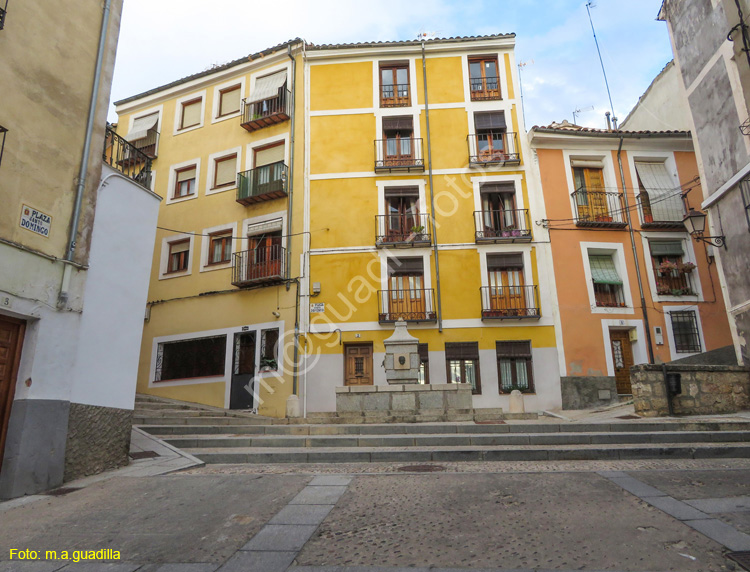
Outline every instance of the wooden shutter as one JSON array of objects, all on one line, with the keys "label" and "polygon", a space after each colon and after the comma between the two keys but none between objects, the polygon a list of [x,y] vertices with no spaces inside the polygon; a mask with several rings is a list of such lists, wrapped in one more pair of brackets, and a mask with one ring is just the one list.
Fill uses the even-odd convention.
[{"label": "wooden shutter", "polygon": [[413,131],[413,118],[410,116],[400,116],[396,117],[383,117],[383,131]]},{"label": "wooden shutter", "polygon": [[419,275],[423,274],[423,258],[402,258],[400,259],[388,258],[388,275]]},{"label": "wooden shutter", "polygon": [[496,354],[498,358],[531,357],[531,341],[498,341],[496,344]]},{"label": "wooden shutter", "polygon": [[215,169],[215,177],[214,186],[216,187],[229,184],[235,182],[236,178],[236,155],[232,155],[232,156],[220,159],[216,161]]},{"label": "wooden shutter", "polygon": [[483,113],[475,113],[474,117],[475,123],[475,127],[477,131],[484,130],[506,130],[506,123],[504,115],[504,112],[485,112]]},{"label": "wooden shutter", "polygon": [[497,269],[520,268],[524,268],[523,259],[523,255],[520,253],[513,253],[509,254],[487,254],[487,264],[488,270]]},{"label": "wooden shutter", "polygon": [[445,354],[446,360],[478,360],[479,358],[478,342],[446,342],[445,347]]},{"label": "wooden shutter", "polygon": [[223,116],[240,111],[240,101],[241,99],[240,86],[236,86],[220,91],[219,116]]},{"label": "wooden shutter", "polygon": [[202,99],[198,99],[191,102],[182,103],[182,121],[181,128],[185,128],[200,124],[201,120]]}]

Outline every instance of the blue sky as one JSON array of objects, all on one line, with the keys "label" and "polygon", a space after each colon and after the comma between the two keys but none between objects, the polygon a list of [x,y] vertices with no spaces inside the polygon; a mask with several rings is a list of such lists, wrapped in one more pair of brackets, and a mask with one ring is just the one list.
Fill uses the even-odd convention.
[{"label": "blue sky", "polygon": [[[312,43],[336,43],[414,39],[420,31],[434,32],[440,37],[479,35],[516,32],[516,61],[526,63],[522,75],[527,128],[565,119],[572,121],[573,110],[595,108],[578,115],[578,124],[604,128],[604,114],[609,105],[584,0],[369,0],[292,0],[265,2],[254,0],[125,0],[112,94],[113,102],[299,36]],[[616,114],[622,121],[654,78],[672,57],[666,23],[655,21],[662,0],[596,0],[592,14],[607,73]],[[117,120],[112,110],[109,120]]]}]

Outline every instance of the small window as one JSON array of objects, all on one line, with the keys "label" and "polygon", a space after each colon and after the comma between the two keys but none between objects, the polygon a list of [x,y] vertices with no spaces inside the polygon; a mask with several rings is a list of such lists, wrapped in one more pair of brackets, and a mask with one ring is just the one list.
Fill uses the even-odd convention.
[{"label": "small window", "polygon": [[420,361],[420,366],[418,376],[418,382],[421,384],[430,384],[429,375],[429,359],[428,344],[418,344],[418,349]]},{"label": "small window", "polygon": [[221,376],[225,374],[226,344],[226,336],[209,337],[158,344],[155,375],[155,381]]},{"label": "small window", "polygon": [[221,232],[209,235],[209,246],[208,265],[228,263],[231,259],[232,247],[232,235],[231,231],[221,231]]},{"label": "small window", "polygon": [[197,167],[194,165],[192,166],[177,170],[175,174],[175,180],[174,197],[175,199],[185,197],[194,194],[196,186],[196,179]]},{"label": "small window", "polygon": [[241,96],[241,89],[239,84],[219,91],[219,98],[218,117],[221,117],[240,112]]},{"label": "small window", "polygon": [[201,124],[202,98],[199,98],[181,103],[181,112],[180,129],[185,129],[199,125]]},{"label": "small window", "polygon": [[477,342],[446,342],[445,347],[445,351],[448,383],[467,383],[471,384],[473,394],[481,394],[481,385],[479,371],[479,354]]},{"label": "small window", "polygon": [[167,273],[181,272],[187,270],[189,261],[190,239],[186,239],[169,243],[169,252]]},{"label": "small window", "polygon": [[278,370],[278,353],[279,329],[275,328],[273,329],[261,330],[261,351],[260,366],[262,370],[270,371],[274,371]]},{"label": "small window", "polygon": [[408,64],[399,64],[381,65],[380,69],[381,89],[381,94],[380,101],[381,107],[401,107],[410,105],[409,80],[409,71]]},{"label": "small window", "polygon": [[497,57],[483,57],[469,58],[470,89],[472,101],[485,100],[501,99],[498,69],[498,62]]},{"label": "small window", "polygon": [[236,184],[237,172],[237,157],[236,153],[231,155],[216,159],[214,163],[214,183],[212,188],[215,189],[231,186]]},{"label": "small window", "polygon": [[597,307],[625,307],[625,300],[623,290],[623,282],[618,273],[612,255],[595,255],[589,254],[589,262],[594,289],[595,299]]},{"label": "small window", "polygon": [[702,351],[700,338],[695,311],[674,311],[669,312],[674,340],[676,353],[698,353]]},{"label": "small window", "polygon": [[530,341],[507,341],[503,342],[497,341],[496,348],[498,367],[499,389],[501,393],[509,393],[516,389],[522,392],[533,392],[533,373]]}]

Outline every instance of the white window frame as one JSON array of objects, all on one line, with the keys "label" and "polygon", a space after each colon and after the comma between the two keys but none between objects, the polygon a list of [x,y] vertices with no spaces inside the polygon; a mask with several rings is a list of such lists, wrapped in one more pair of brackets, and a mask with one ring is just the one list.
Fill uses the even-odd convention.
[{"label": "white window frame", "polygon": [[289,163],[290,146],[289,143],[289,133],[275,136],[256,141],[246,146],[245,169],[247,171],[255,168],[255,151],[260,148],[269,146],[283,142],[284,146],[284,162],[288,167]]},{"label": "white window frame", "polygon": [[[193,258],[195,252],[194,243],[195,235],[183,233],[178,233],[167,236],[162,239],[161,246],[159,273],[158,280],[163,280],[181,277],[191,275],[194,261]],[[170,251],[170,244],[187,239],[189,241],[188,258],[188,262],[186,270],[179,272],[168,272],[168,268]]]},{"label": "white window frame", "polygon": [[229,223],[208,228],[202,230],[203,237],[201,243],[201,253],[200,272],[204,272],[224,269],[232,267],[232,258],[236,251],[238,240],[232,240],[231,245],[231,256],[228,262],[220,264],[209,264],[209,254],[211,239],[208,235],[218,233],[225,231],[230,232],[233,237],[236,237],[237,223]]},{"label": "white window frame", "polygon": [[[246,79],[244,76],[220,84],[214,87],[213,95],[211,121],[212,124],[221,122],[230,119],[238,117],[242,114],[243,105],[243,101],[246,97],[245,87],[246,85]],[[229,114],[223,116],[219,116],[220,104],[220,91],[239,85],[240,91],[240,106],[239,111]]]},{"label": "white window frame", "polygon": [[524,199],[522,181],[523,183],[523,175],[496,175],[474,176],[470,178],[473,190],[474,211],[482,211],[481,187],[486,184],[501,183],[513,183],[514,187],[514,193],[516,208],[518,210],[527,209]]},{"label": "white window frame", "polygon": [[241,250],[246,252],[249,248],[249,237],[264,233],[265,231],[261,231],[253,233],[253,226],[281,219],[281,227],[282,237],[285,237],[287,233],[287,228],[286,211],[278,211],[276,212],[249,218],[243,220],[241,225],[242,233]]},{"label": "white window frame", "polygon": [[382,216],[387,214],[385,207],[385,197],[386,191],[390,188],[418,187],[418,206],[420,214],[424,214],[429,215],[427,208],[426,195],[425,191],[427,182],[423,179],[407,179],[405,180],[398,180],[376,181],[378,205],[378,215]]},{"label": "white window frame", "polygon": [[[605,152],[599,152],[571,150],[563,150],[563,158],[565,169],[566,180],[568,187],[568,197],[571,210],[571,215],[573,219],[578,219],[578,211],[573,194],[576,190],[575,183],[573,176],[573,168],[572,161],[589,161],[602,163],[603,176],[605,191],[622,193],[618,186],[613,160],[609,151]],[[623,220],[625,220],[625,213],[621,213]]]},{"label": "white window frame", "polygon": [[432,276],[430,263],[430,259],[432,255],[432,251],[424,252],[425,249],[411,249],[407,250],[387,249],[380,249],[378,253],[380,258],[381,266],[381,290],[385,291],[389,290],[388,259],[411,258],[422,258],[423,269],[424,290],[432,289]]},{"label": "white window frame", "polygon": [[[126,140],[132,131],[135,120],[156,113],[158,114],[156,129],[159,133],[161,131],[163,112],[163,105],[157,106],[140,111],[131,115],[128,122],[128,134],[124,136]],[[159,142],[157,137],[157,149]]]},{"label": "white window frame", "polygon": [[[198,198],[199,192],[201,158],[196,158],[194,159],[171,165],[169,174],[168,187],[165,194],[165,202],[167,205],[194,199]],[[193,194],[182,197],[174,198],[174,189],[176,182],[176,177],[177,171],[193,166],[195,164],[196,172],[196,178],[195,191]]]},{"label": "white window frame", "polygon": [[[208,158],[208,172],[206,178],[205,194],[207,196],[224,192],[236,190],[237,186],[237,175],[240,171],[242,146],[211,154]],[[213,188],[215,180],[216,161],[224,158],[232,154],[236,154],[235,163],[235,184],[215,189]]]},{"label": "white window frame", "polygon": [[[580,244],[587,291],[589,297],[591,313],[596,314],[634,314],[635,310],[630,287],[629,277],[627,269],[623,243],[581,242]],[[598,307],[596,303],[591,270],[589,262],[589,255],[611,255],[616,269],[623,282],[622,286],[626,307]]]},{"label": "white window frame", "polygon": [[[658,232],[640,231],[644,253],[644,258],[646,262],[647,277],[652,296],[653,301],[658,302],[696,302],[704,300],[700,278],[698,264],[693,246],[693,242],[687,233],[669,232]],[[656,286],[656,279],[651,258],[649,239],[656,240],[675,240],[679,239],[682,243],[683,249],[683,262],[689,262],[695,264],[696,266],[692,273],[692,281],[695,288],[696,294],[683,296],[659,295]]]},{"label": "white window frame", "polygon": [[289,59],[287,63],[279,64],[262,69],[254,73],[250,77],[250,84],[247,98],[251,97],[255,89],[258,79],[273,75],[282,71],[286,71],[287,83],[287,89],[291,91],[294,79],[292,76],[292,68],[291,61]]},{"label": "white window frame", "polygon": [[[672,360],[693,356],[708,351],[706,346],[699,308],[695,305],[672,305],[664,307],[665,317],[665,326],[667,339]],[[679,312],[681,311],[692,311],[695,315],[699,339],[701,347],[701,352],[693,352],[687,353],[683,352],[677,353],[676,348],[675,339],[670,312]]]},{"label": "white window frame", "polygon": [[[174,131],[173,135],[176,135],[192,131],[203,127],[205,122],[206,90],[204,90],[197,92],[178,98],[175,103]],[[200,123],[194,126],[184,128],[180,128],[180,125],[182,117],[182,104],[200,98],[201,100],[201,108]]]},{"label": "white window frame", "polygon": [[660,152],[639,151],[636,153],[628,153],[627,163],[630,170],[634,196],[635,196],[640,224],[644,224],[644,216],[638,196],[640,192],[640,188],[638,185],[638,177],[635,162],[642,162],[659,163],[663,164],[672,181],[674,189],[678,189],[681,185],[679,179],[675,157],[673,152],[668,153]]},{"label": "white window frame", "polygon": [[[510,112],[515,99],[510,99],[505,64],[505,51],[483,51],[479,54],[467,54],[461,56],[462,72],[465,103],[466,109],[472,111],[498,111],[502,110],[506,112],[506,123],[509,127],[512,123]],[[469,58],[480,56],[497,56],[498,74],[500,86],[501,99],[497,100],[488,100],[472,101],[471,96],[469,69]],[[469,113],[470,127],[469,133],[473,133],[474,125],[473,113]]]}]

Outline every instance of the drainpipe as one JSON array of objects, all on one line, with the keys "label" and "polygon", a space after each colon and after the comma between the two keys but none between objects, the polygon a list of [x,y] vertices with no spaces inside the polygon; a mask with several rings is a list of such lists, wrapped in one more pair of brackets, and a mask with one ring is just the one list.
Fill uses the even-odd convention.
[{"label": "drainpipe", "polygon": [[[291,250],[292,234],[293,208],[293,187],[294,165],[295,141],[295,123],[296,115],[295,111],[296,99],[296,61],[292,53],[292,47],[289,43],[287,53],[292,62],[291,116],[290,155],[289,177],[288,184],[288,206],[287,218],[288,222],[286,239],[287,247],[286,275],[288,278],[291,274]],[[298,390],[298,361],[299,353],[298,348],[299,326],[299,304],[300,290],[299,278],[296,282],[295,320],[293,354],[293,394],[297,396]],[[286,282],[286,290],[289,291],[292,283]]]},{"label": "drainpipe", "polygon": [[70,229],[68,249],[64,260],[65,264],[60,292],[58,298],[58,308],[63,308],[67,302],[72,270],[72,264],[75,251],[78,228],[80,221],[82,202],[87,176],[88,165],[90,161],[92,136],[94,128],[95,116],[100,87],[107,32],[109,21],[111,0],[105,0],[102,19],[97,57],[88,117],[83,151],[76,188],[76,195],[72,221]]},{"label": "drainpipe", "polygon": [[621,182],[623,191],[624,203],[624,208],[628,226],[630,238],[635,264],[637,281],[638,285],[647,342],[648,355],[650,364],[654,363],[654,356],[652,344],[651,333],[644,293],[643,285],[635,239],[629,207],[627,190],[625,182],[624,174],[621,155],[624,138],[621,135],[618,148],[617,156]]},{"label": "drainpipe", "polygon": [[423,37],[421,44],[422,48],[423,78],[427,137],[428,157],[428,170],[430,193],[430,201],[431,209],[430,218],[432,227],[433,239],[433,248],[435,261],[437,288],[437,306],[438,324],[439,332],[442,332],[442,318],[441,289],[437,232],[437,227],[435,219],[435,210],[431,153],[431,143],[427,81],[425,47],[425,41]]}]

